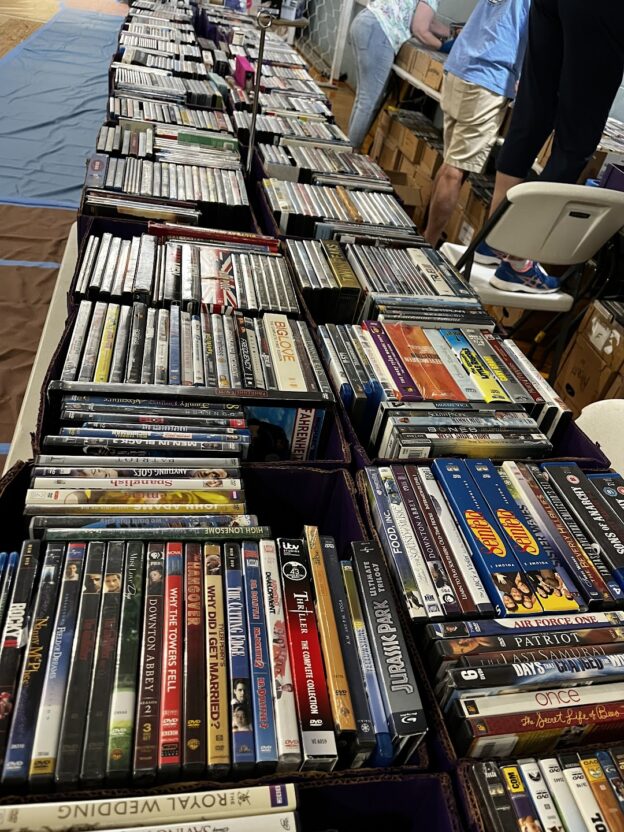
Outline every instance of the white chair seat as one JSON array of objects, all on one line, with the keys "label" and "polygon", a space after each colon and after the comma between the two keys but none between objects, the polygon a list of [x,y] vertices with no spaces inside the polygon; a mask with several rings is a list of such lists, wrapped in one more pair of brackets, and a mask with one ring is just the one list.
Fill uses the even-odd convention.
[{"label": "white chair seat", "polygon": [[[495,271],[496,266],[485,266],[474,261],[471,272],[470,285],[477,293],[482,303],[487,305],[553,312],[567,312],[572,308],[574,298],[565,292],[557,292],[549,294],[514,292],[500,290],[493,286],[489,282]],[[439,251],[454,265],[465,252],[467,247],[458,244],[444,243]]]},{"label": "white chair seat", "polygon": [[624,399],[610,399],[592,403],[585,406],[577,419],[576,423],[590,439],[599,444],[604,453],[611,461],[612,467],[619,473],[624,473],[624,447],[622,443],[622,426],[624,418]]}]

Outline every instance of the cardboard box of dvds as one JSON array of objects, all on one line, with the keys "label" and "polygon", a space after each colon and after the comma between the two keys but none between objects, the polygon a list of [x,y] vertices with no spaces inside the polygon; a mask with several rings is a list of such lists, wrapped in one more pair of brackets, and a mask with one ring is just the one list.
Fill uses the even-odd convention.
[{"label": "cardboard box of dvds", "polygon": [[431,58],[426,72],[424,78],[424,83],[435,91],[439,91],[442,87],[444,72],[444,63],[436,58]]},{"label": "cardboard box of dvds", "polygon": [[555,387],[577,414],[588,404],[602,399],[615,397],[618,393],[618,385],[611,391],[617,376],[621,371],[624,364],[624,328],[610,311],[599,301],[594,301],[588,308],[576,334],[564,354]]},{"label": "cardboard box of dvds", "polygon": [[402,45],[396,57],[395,64],[411,74],[413,71],[419,51],[415,44],[410,41],[408,41]]},{"label": "cardboard box of dvds", "polygon": [[417,54],[413,65],[412,72],[414,77],[424,82],[430,63],[431,58],[429,52],[422,48],[417,50]]},{"label": "cardboard box of dvds", "polygon": [[443,161],[443,157],[441,149],[431,144],[426,143],[422,152],[420,164],[421,170],[428,173],[431,179],[433,179],[437,173]]},{"label": "cardboard box of dvds", "polygon": [[557,391],[574,412],[577,417],[586,405],[604,398],[604,394],[614,380],[615,374],[611,369],[599,356],[588,341],[582,335],[576,337],[570,346],[560,368],[555,385]]},{"label": "cardboard box of dvds", "polygon": [[385,139],[384,144],[379,157],[379,163],[384,170],[388,171],[395,170],[400,159],[400,151],[397,141],[391,136],[387,136]]}]

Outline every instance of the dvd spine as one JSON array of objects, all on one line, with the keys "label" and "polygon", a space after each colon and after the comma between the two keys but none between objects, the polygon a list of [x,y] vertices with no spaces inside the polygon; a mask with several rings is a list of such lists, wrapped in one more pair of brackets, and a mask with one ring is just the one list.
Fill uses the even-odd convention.
[{"label": "dvd spine", "polygon": [[[579,606],[573,595],[574,586],[567,586],[566,578],[556,566],[550,548],[543,537],[538,526],[530,517],[524,517],[514,493],[510,491],[493,464],[488,460],[467,460],[465,464],[469,474],[473,479],[498,522],[509,547],[529,582],[528,586],[539,596],[539,602],[545,612],[579,612]],[[553,585],[558,589],[557,594],[553,590]]]},{"label": "dvd spine", "polygon": [[486,403],[509,403],[511,399],[496,380],[476,352],[460,329],[441,329],[440,333],[455,354],[456,358],[477,387]]},{"label": "dvd spine", "polygon": [[352,622],[354,640],[357,652],[358,669],[362,676],[375,736],[376,746],[371,763],[384,767],[392,764],[395,754],[393,744],[395,737],[390,735],[387,716],[365,623],[352,564],[343,560],[340,565],[345,595],[346,608]]},{"label": "dvd spine", "polygon": [[252,720],[250,655],[246,629],[246,614],[240,544],[225,544],[225,570],[227,601],[227,612],[231,717],[231,732],[232,764],[235,771],[247,771],[253,768],[255,761],[253,724]]},{"label": "dvd spine", "polygon": [[319,634],[316,624],[309,563],[302,540],[281,538],[277,541],[279,566],[282,580],[289,649],[302,742],[302,769],[332,770],[337,762],[337,753],[331,708],[325,677]]},{"label": "dvd spine", "polygon": [[389,579],[383,557],[373,543],[352,543],[353,556],[352,560],[372,649],[390,729],[401,743],[401,758],[407,762],[427,731],[427,725],[418,687],[405,641],[400,617],[396,608]]},{"label": "dvd spine", "polygon": [[381,324],[377,322],[367,321],[362,325],[372,338],[374,347],[390,374],[394,385],[401,399],[405,401],[422,401],[422,396],[402,362],[390,339],[386,334]]},{"label": "dvd spine", "polygon": [[225,598],[223,579],[224,564],[220,545],[205,544],[203,549],[205,602],[206,638],[207,698],[207,758],[208,770],[215,778],[224,776],[229,769],[231,761],[230,748],[227,660],[228,647],[227,642]]},{"label": "dvd spine", "polygon": [[144,544],[140,541],[128,541],[127,546],[123,580],[123,593],[121,601],[120,624],[117,646],[116,664],[108,730],[107,777],[114,780],[128,778],[132,770],[132,748],[135,724],[136,690],[138,678],[142,605],[143,597],[143,576]]},{"label": "dvd spine", "polygon": [[500,767],[500,771],[505,785],[506,790],[516,816],[519,829],[523,823],[536,825],[540,822],[537,817],[537,813],[530,795],[527,790],[526,786],[521,773],[520,767],[516,765],[505,765]]},{"label": "dvd spine", "polygon": [[370,467],[365,469],[368,484],[367,489],[373,520],[383,542],[397,585],[400,589],[411,619],[427,618],[427,613],[424,606],[420,589],[417,583],[405,548],[392,517],[389,502],[378,469]]},{"label": "dvd spine", "polygon": [[566,832],[586,832],[586,827],[563,771],[557,759],[552,757],[537,761],[545,783],[552,797],[560,817],[564,820]]},{"label": "dvd spine", "polygon": [[596,751],[596,758],[604,773],[609,783],[618,802],[620,813],[624,808],[624,782],[613,759],[609,751]]},{"label": "dvd spine", "polygon": [[188,773],[202,773],[206,770],[207,758],[206,739],[207,739],[205,706],[207,689],[204,608],[203,561],[201,543],[186,543],[185,548],[184,573],[184,600],[185,604],[183,649],[184,654],[182,769]]},{"label": "dvd spine", "polygon": [[331,600],[329,583],[318,528],[311,526],[304,526],[304,536],[310,564],[318,625],[332,711],[339,754],[351,768],[356,768],[363,764],[366,756],[357,748],[356,726],[354,709],[333,607]]},{"label": "dvd spine", "polygon": [[80,543],[68,545],[64,573],[55,618],[53,639],[46,667],[46,675],[38,714],[29,775],[29,779],[32,784],[49,783],[55,774],[60,730],[66,701],[66,689],[70,673],[76,620],[80,596],[80,582],[84,563],[85,545]]},{"label": "dvd spine", "polygon": [[186,823],[219,821],[233,818],[252,817],[256,820],[262,816],[296,811],[298,801],[296,787],[292,784],[288,784],[189,792],[167,795],[159,794],[129,798],[117,797],[106,799],[57,802],[38,802],[6,805],[16,829],[47,829],[51,832],[61,832],[69,827],[83,828],[86,824],[92,830],[110,828],[111,818],[136,817],[144,825],[151,824],[160,828],[176,823],[183,816]]},{"label": "dvd spine", "polygon": [[165,556],[165,543],[149,542],[147,550],[145,588],[143,610],[143,622],[141,644],[141,655],[133,759],[133,778],[138,779],[154,779],[158,763],[159,723],[163,651]]},{"label": "dvd spine", "polygon": [[0,699],[7,704],[0,712],[0,762],[4,761],[9,730],[10,718],[14,703],[16,680],[25,642],[29,606],[39,565],[40,551],[40,543],[35,541],[25,541],[19,559],[3,628],[0,646]]},{"label": "dvd spine", "polygon": [[587,534],[600,548],[602,556],[611,570],[620,587],[624,589],[624,524],[607,508],[603,509],[603,502],[598,492],[576,464],[556,463],[548,463],[541,466],[560,495],[570,506]]},{"label": "dvd spine", "polygon": [[59,576],[65,553],[65,546],[61,544],[52,544],[47,546],[40,579],[38,594],[30,628],[30,632],[14,707],[2,773],[2,782],[7,785],[26,782],[34,737],[33,732],[44,681],[45,660],[49,653],[52,635],[52,626],[60,583]]},{"label": "dvd spine", "polygon": [[511,615],[532,612],[541,612],[542,608],[533,592],[524,592],[526,580],[515,557],[503,540],[504,534],[471,477],[463,461],[457,459],[433,460],[432,469],[437,480],[452,507],[456,520],[471,551],[480,576],[488,590],[498,615]]},{"label": "dvd spine", "polygon": [[552,506],[582,550],[585,556],[585,562],[591,565],[602,579],[613,599],[620,600],[624,597],[623,591],[608,568],[596,546],[591,543],[579,525],[575,517],[550,481],[548,474],[536,465],[528,463],[527,467],[548,501]]},{"label": "dvd spine", "polygon": [[461,571],[464,580],[469,588],[474,599],[479,613],[487,615],[492,613],[494,609],[463,538],[457,525],[447,501],[429,467],[421,467],[414,469],[411,465],[408,469],[408,475],[415,471],[417,478],[429,498]]},{"label": "dvd spine", "polygon": [[284,602],[275,543],[271,540],[261,540],[260,545],[260,566],[263,583],[263,594],[269,641],[272,648],[269,652],[272,675],[278,754],[278,771],[295,771],[301,763],[301,746],[299,736],[294,689],[286,633]]},{"label": "dvd spine", "polygon": [[161,680],[159,734],[159,772],[166,778],[174,776],[179,772],[182,755],[181,751],[182,739],[182,687],[183,650],[182,645],[184,604],[183,591],[183,545],[177,542],[167,542],[165,552],[164,623],[163,636],[163,662]]},{"label": "dvd spine", "polygon": [[538,483],[527,469],[514,462],[506,461],[501,468],[512,480],[523,496],[529,509],[554,548],[558,551],[575,578],[584,599],[590,604],[601,604],[612,600],[611,594],[599,573],[586,556],[579,544],[566,527],[561,518],[546,498]]},{"label": "dvd spine", "polygon": [[86,558],[76,623],[76,637],[74,641],[71,658],[71,667],[67,686],[65,707],[59,733],[55,778],[56,784],[62,787],[78,783],[91,676],[96,645],[97,628],[102,591],[102,583],[106,544],[92,541],[87,548],[85,544],[78,544],[86,554]]},{"label": "dvd spine", "polygon": [[459,599],[461,594],[465,594],[465,590],[459,579],[456,571],[447,572],[446,564],[440,559],[440,548],[435,546],[423,513],[404,468],[397,466],[392,466],[391,470],[399,493],[409,517],[412,530],[418,541],[418,545],[424,557],[438,601],[444,612],[445,617],[459,617],[462,611]]},{"label": "dvd spine", "polygon": [[482,819],[487,820],[488,825],[484,827],[493,832],[517,832],[518,826],[513,808],[506,794],[502,777],[497,765],[493,762],[474,762],[471,767],[471,773],[477,793],[482,813]]},{"label": "dvd spine", "polygon": [[539,766],[535,760],[518,760],[518,764],[527,791],[532,801],[543,829],[552,832],[564,832],[561,820],[553,799],[543,778]]},{"label": "dvd spine", "polygon": [[390,468],[379,468],[378,472],[387,495],[391,515],[396,524],[396,528],[408,555],[412,570],[423,601],[424,607],[428,617],[442,617],[443,609],[439,601],[421,549],[411,527],[407,510],[400,496]]},{"label": "dvd spine", "polygon": [[258,543],[246,542],[242,544],[242,560],[244,580],[246,591],[247,630],[250,649],[250,658],[256,766],[261,770],[275,771],[278,761],[278,755],[275,716],[273,705],[273,689],[269,658],[269,646],[263,600]]},{"label": "dvd spine", "polygon": [[603,817],[598,804],[593,794],[591,787],[586,778],[577,755],[570,753],[560,755],[559,762],[565,779],[581,817],[583,825],[583,829],[592,832],[604,832],[609,829]]},{"label": "dvd spine", "polygon": [[624,817],[621,813],[617,798],[608,780],[596,755],[580,752],[579,757],[581,767],[597,802],[608,829],[612,832],[624,832]]},{"label": "dvd spine", "polygon": [[107,765],[108,733],[111,702],[119,632],[123,575],[125,555],[125,543],[118,541],[108,542],[104,578],[103,595],[99,618],[90,694],[81,765],[80,780],[86,783],[102,781],[105,777]]},{"label": "dvd spine", "polygon": [[461,608],[462,617],[469,616],[477,614],[477,606],[473,598],[470,585],[461,573],[459,568],[458,561],[453,552],[445,535],[433,502],[418,475],[417,470],[412,466],[404,468],[404,473],[409,480],[414,496],[422,511],[425,522],[436,550],[440,555],[446,568],[446,572],[451,579],[454,593]]}]

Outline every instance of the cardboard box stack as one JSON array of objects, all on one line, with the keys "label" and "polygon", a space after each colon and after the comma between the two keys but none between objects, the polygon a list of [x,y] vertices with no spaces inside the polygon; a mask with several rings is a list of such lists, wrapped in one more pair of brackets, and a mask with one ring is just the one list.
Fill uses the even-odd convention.
[{"label": "cardboard box stack", "polygon": [[[386,110],[381,113],[370,154],[388,174],[400,198],[418,226],[423,225],[431,196],[433,181],[443,160],[443,142],[441,133],[423,114],[402,110]],[[488,214],[493,186],[493,177],[472,175],[464,184],[458,205],[447,228],[447,241],[467,244],[475,232],[480,229]]]},{"label": "cardboard box stack", "polygon": [[389,175],[408,211],[413,217],[417,225],[422,225],[430,199],[433,180],[442,162],[443,145],[441,134],[423,114],[399,110],[392,113],[385,111],[380,117],[370,154]]},{"label": "cardboard box stack", "polygon": [[564,354],[555,387],[564,400],[572,409],[576,418],[586,405],[599,400],[614,398],[624,398],[624,304],[610,301],[594,301],[588,308],[578,330]]},{"label": "cardboard box stack", "polygon": [[471,174],[463,184],[458,203],[448,224],[445,232],[447,241],[468,245],[476,232],[480,230],[487,219],[493,192],[494,176]]},{"label": "cardboard box stack", "polygon": [[425,49],[414,40],[410,40],[401,47],[396,59],[396,64],[435,92],[441,90],[446,54]]}]

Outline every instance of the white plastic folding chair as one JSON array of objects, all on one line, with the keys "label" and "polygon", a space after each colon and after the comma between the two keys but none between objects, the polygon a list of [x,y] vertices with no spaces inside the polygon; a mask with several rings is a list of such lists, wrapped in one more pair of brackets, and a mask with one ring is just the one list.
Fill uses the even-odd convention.
[{"label": "white plastic folding chair", "polygon": [[585,406],[575,423],[594,441],[598,443],[603,451],[610,460],[613,468],[620,473],[624,472],[624,447],[622,443],[622,425],[624,417],[624,399],[610,399],[592,403]]},{"label": "white plastic folding chair", "polygon": [[[563,285],[624,226],[624,193],[601,188],[536,181],[519,184],[508,191],[506,198],[473,239],[468,247],[444,244],[441,250],[471,284],[484,304],[534,311],[538,310],[564,314],[573,307],[578,287],[570,293],[535,294],[499,290],[488,282],[496,268],[474,264],[474,251],[483,240],[493,248],[515,257],[529,259],[548,264],[569,266],[561,281]],[[557,341],[550,378],[556,373],[567,335],[568,322],[563,323]]]}]

